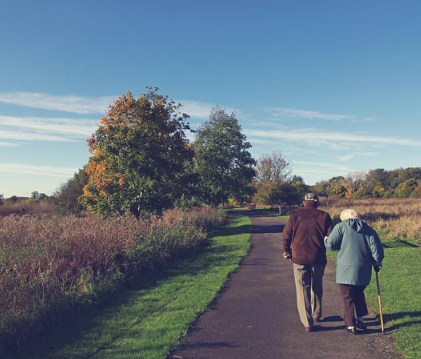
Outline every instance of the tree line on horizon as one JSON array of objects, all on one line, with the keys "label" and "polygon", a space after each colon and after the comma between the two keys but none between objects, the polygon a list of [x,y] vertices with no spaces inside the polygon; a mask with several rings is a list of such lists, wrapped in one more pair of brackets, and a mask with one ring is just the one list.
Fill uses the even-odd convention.
[{"label": "tree line on horizon", "polygon": [[421,198],[421,167],[410,167],[408,168],[400,168],[388,171],[380,168],[363,172],[356,172],[352,173],[346,177],[338,176],[325,181],[318,181],[315,185],[311,186],[312,190],[322,196],[329,197],[356,198]]},{"label": "tree line on horizon", "polygon": [[[158,88],[148,88],[148,92],[136,99],[130,92],[119,97],[100,121],[98,129],[87,141],[91,156],[86,166],[75,173],[74,177],[58,188],[52,197],[33,191],[30,201],[48,201],[54,203],[60,212],[79,214],[85,210],[105,217],[129,212],[138,218],[162,213],[166,209],[177,207],[191,207],[201,205],[240,205],[251,202],[278,207],[298,205],[306,192],[311,191],[326,197],[361,198],[421,197],[421,167],[401,168],[390,171],[376,169],[365,172],[355,172],[346,177],[340,176],[318,182],[312,186],[307,185],[300,176],[293,176],[290,162],[278,151],[263,155],[256,161],[249,152],[251,145],[243,133],[235,113],[229,114],[217,105],[212,109],[208,120],[195,131],[191,130],[188,120],[189,116],[180,111],[181,105],[158,93]],[[0,204],[14,204],[20,199],[15,196],[7,200],[0,194]],[[191,143],[185,135],[188,130],[195,136]]]}]

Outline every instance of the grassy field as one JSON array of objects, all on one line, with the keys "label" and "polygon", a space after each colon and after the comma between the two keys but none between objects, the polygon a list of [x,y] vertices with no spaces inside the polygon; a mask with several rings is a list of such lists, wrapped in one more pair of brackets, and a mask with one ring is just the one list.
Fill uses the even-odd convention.
[{"label": "grassy field", "polygon": [[35,343],[32,343],[21,356],[14,355],[12,359],[51,359],[78,358],[161,359],[166,357],[170,350],[178,344],[180,337],[186,334],[189,324],[208,307],[230,274],[236,270],[243,256],[247,254],[250,244],[251,223],[248,217],[240,216],[232,216],[229,226],[223,229],[213,237],[209,246],[202,253],[179,262],[174,268],[162,274],[161,279],[151,288],[129,291],[107,307],[98,308],[74,317],[64,325],[53,330]]},{"label": "grassy field", "polygon": [[320,209],[327,211],[332,217],[335,222],[339,221],[339,215],[342,210],[346,208],[353,208],[377,231],[383,243],[395,247],[405,245],[409,242],[410,244],[421,245],[421,199],[417,198],[413,198],[399,199],[395,198],[387,199],[376,199],[372,198],[366,199],[351,199],[330,198],[326,199],[322,199]]}]

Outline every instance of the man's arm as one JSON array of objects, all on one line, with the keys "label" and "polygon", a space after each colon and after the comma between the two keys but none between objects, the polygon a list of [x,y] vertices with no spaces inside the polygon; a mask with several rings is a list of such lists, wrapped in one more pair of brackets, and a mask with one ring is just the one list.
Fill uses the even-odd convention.
[{"label": "man's arm", "polygon": [[327,214],[326,227],[326,231],[325,236],[329,236],[333,229],[333,222],[329,214]]},{"label": "man's arm", "polygon": [[290,259],[291,257],[291,253],[292,233],[292,225],[291,216],[290,218],[285,226],[283,231],[282,236],[284,251],[284,258]]}]

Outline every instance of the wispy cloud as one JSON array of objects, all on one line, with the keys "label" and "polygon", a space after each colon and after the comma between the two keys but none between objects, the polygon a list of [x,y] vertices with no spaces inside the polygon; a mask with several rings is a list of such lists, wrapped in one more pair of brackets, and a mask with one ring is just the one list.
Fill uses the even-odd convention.
[{"label": "wispy cloud", "polygon": [[355,169],[346,165],[329,163],[322,162],[300,161],[292,161],[294,172],[298,173],[301,176],[315,178],[329,178],[340,175],[346,175],[355,172]]},{"label": "wispy cloud", "polygon": [[[61,111],[79,114],[104,114],[119,96],[118,95],[108,96],[102,96],[86,97],[67,95],[55,95],[44,93],[18,92],[0,93],[0,103],[10,104],[20,106],[48,110]],[[188,114],[190,117],[203,119],[208,118],[211,110],[216,105],[192,100],[181,100],[179,101],[183,106],[182,111]],[[238,110],[221,106],[229,113],[234,112],[239,113]]]},{"label": "wispy cloud", "polygon": [[21,145],[14,143],[8,142],[4,142],[0,141],[0,147],[18,147]]},{"label": "wispy cloud", "polygon": [[33,132],[51,133],[86,137],[93,133],[99,124],[96,120],[88,119],[51,118],[30,117],[0,116],[0,127],[12,129],[23,129],[28,132],[29,130]]},{"label": "wispy cloud", "polygon": [[20,131],[10,131],[0,130],[0,139],[6,140],[27,141],[37,141],[60,142],[71,142],[74,140],[62,136],[58,136],[41,133],[35,133]]},{"label": "wispy cloud", "polygon": [[334,113],[329,113],[317,111],[313,111],[301,109],[292,108],[276,107],[267,107],[263,108],[266,112],[270,114],[271,118],[266,121],[269,123],[272,121],[279,121],[279,119],[296,119],[317,120],[321,120],[328,121],[358,123],[365,122],[374,122],[377,120],[373,117],[362,117],[355,115],[342,114]]},{"label": "wispy cloud", "polygon": [[364,122],[368,122],[373,123],[371,122],[376,122],[376,119],[372,117],[367,117],[363,118],[357,118],[353,120],[349,121],[353,123]]},{"label": "wispy cloud", "polygon": [[67,178],[75,173],[77,170],[76,168],[45,166],[32,165],[28,164],[6,163],[0,163],[0,173],[24,174],[45,176],[54,177],[60,177]]},{"label": "wispy cloud", "polygon": [[350,167],[345,165],[339,164],[335,164],[330,162],[326,162],[306,161],[293,161],[293,164],[311,168],[318,168],[322,170],[326,170],[345,171],[350,172],[354,169]]},{"label": "wispy cloud", "polygon": [[253,130],[249,130],[245,131],[247,136],[259,137],[271,139],[277,139],[289,141],[304,141],[308,144],[319,145],[331,145],[329,144],[340,145],[346,144],[348,145],[363,144],[372,146],[379,145],[394,145],[416,147],[421,147],[421,141],[417,140],[413,140],[406,138],[400,138],[384,136],[379,136],[371,135],[369,136],[338,132],[325,132],[314,129],[299,129],[297,130],[285,129],[281,131]]},{"label": "wispy cloud", "polygon": [[345,162],[353,159],[354,157],[355,156],[351,154],[347,154],[347,155],[337,157],[339,161]]},{"label": "wispy cloud", "polygon": [[[182,111],[189,115],[191,118],[208,119],[211,111],[216,105],[214,105],[207,103],[189,100],[181,100],[179,101],[183,106]],[[233,113],[240,114],[241,111],[231,108],[227,108],[223,106],[219,106],[223,109],[229,114]]]},{"label": "wispy cloud", "polygon": [[273,116],[280,117],[294,118],[317,119],[333,121],[350,120],[354,120],[358,117],[354,115],[350,115],[331,113],[325,113],[317,111],[312,111],[300,109],[279,107],[274,108],[267,107],[266,110],[272,113]]},{"label": "wispy cloud", "polygon": [[[346,162],[352,160],[356,158],[356,153],[352,153],[341,156],[338,156],[337,159],[342,162]],[[371,157],[379,155],[377,154],[379,153],[363,151],[358,151],[358,157]]]},{"label": "wispy cloud", "polygon": [[114,102],[118,96],[83,97],[77,96],[62,96],[43,93],[17,92],[12,92],[10,93],[0,93],[0,103],[4,103],[33,108],[68,112],[80,114],[93,114],[97,113],[104,114],[107,110],[108,106]]},{"label": "wispy cloud", "polygon": [[195,101],[187,100],[178,101],[183,105],[182,110],[184,112],[193,118],[198,118],[202,119],[209,118],[209,115],[213,105],[208,104]]}]

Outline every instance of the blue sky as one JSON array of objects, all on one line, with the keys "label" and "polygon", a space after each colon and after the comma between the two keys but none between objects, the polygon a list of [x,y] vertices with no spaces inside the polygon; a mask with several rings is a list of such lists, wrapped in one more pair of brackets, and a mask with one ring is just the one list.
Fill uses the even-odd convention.
[{"label": "blue sky", "polygon": [[161,93],[182,103],[193,127],[198,127],[208,119],[210,109],[216,105],[235,112],[245,134],[253,146],[251,152],[255,158],[278,150],[291,162],[293,173],[303,177],[307,185],[336,176],[378,168],[420,167],[421,29],[421,1],[359,0],[279,0],[275,1],[221,0],[208,1],[192,0],[70,0],[0,0],[0,194],[28,196],[34,191],[51,194],[88,162],[87,138],[96,130],[99,120],[118,96],[130,90],[136,97],[145,92],[147,86],[159,87]]}]

